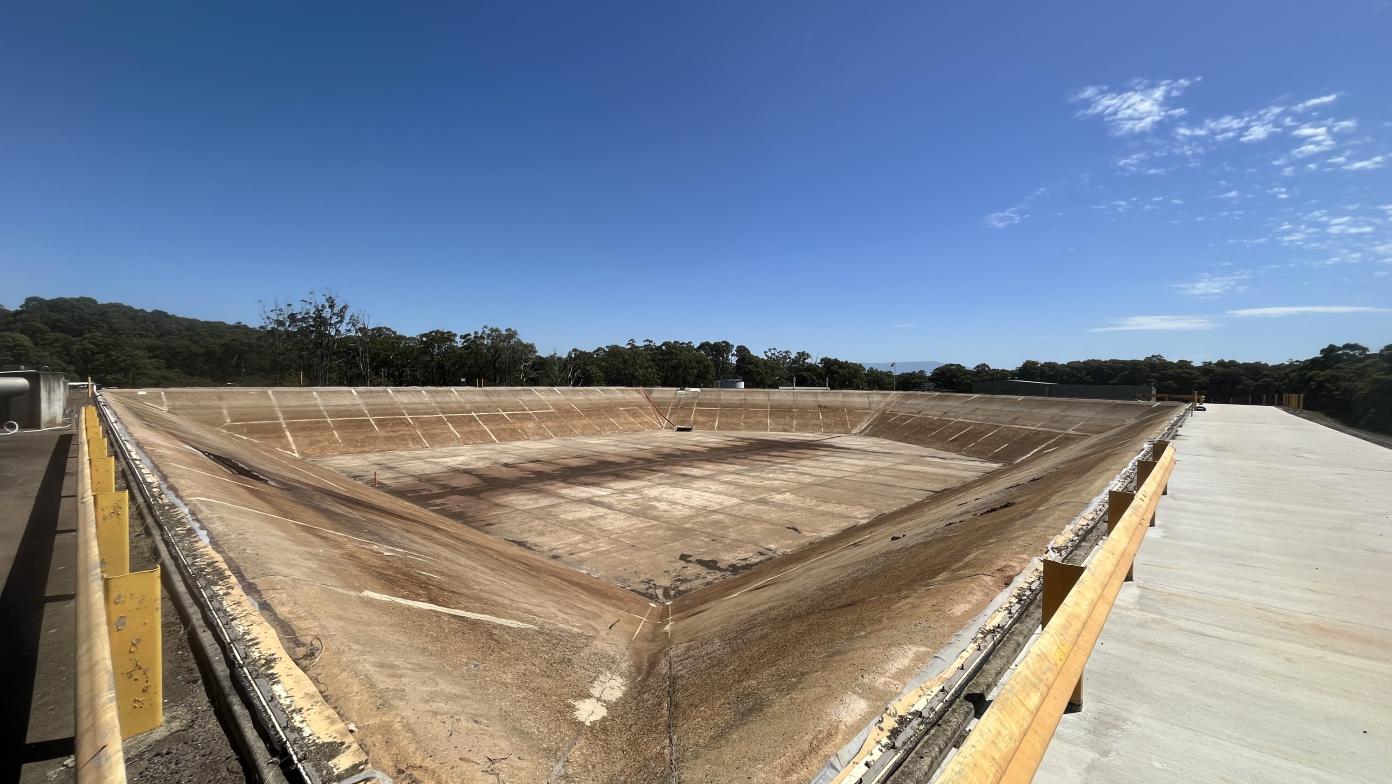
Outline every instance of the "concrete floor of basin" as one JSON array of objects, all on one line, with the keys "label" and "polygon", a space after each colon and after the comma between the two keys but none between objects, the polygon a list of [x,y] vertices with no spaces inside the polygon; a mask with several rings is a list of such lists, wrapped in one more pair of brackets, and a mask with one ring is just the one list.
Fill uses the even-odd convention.
[{"label": "concrete floor of basin", "polygon": [[666,601],[996,469],[996,463],[912,445],[853,435],[649,431],[636,433],[334,456],[314,461],[362,482],[377,481],[382,490],[656,601]]}]

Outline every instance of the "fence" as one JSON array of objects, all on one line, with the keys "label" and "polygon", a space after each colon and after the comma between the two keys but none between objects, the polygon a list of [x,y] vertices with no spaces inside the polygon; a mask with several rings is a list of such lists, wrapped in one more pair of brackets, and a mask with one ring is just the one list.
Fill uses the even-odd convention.
[{"label": "fence", "polygon": [[78,782],[120,783],[126,780],[122,741],[162,724],[162,646],[160,568],[130,573],[129,501],[127,491],[116,489],[115,459],[111,455],[94,407],[86,406],[78,424],[78,528],[77,651],[75,761]]}]

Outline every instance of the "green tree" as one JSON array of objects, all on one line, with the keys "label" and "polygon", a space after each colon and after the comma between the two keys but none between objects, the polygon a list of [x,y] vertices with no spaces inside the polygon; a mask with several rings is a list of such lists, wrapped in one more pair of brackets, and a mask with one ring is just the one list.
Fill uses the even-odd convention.
[{"label": "green tree", "polygon": [[929,375],[929,379],[937,388],[945,391],[964,392],[970,391],[970,387],[973,380],[972,372],[962,365],[955,363],[948,363],[935,368]]}]

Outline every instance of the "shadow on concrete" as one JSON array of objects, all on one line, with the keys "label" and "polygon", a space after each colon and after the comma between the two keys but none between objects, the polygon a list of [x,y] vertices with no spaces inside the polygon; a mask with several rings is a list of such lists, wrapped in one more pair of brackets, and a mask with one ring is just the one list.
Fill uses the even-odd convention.
[{"label": "shadow on concrete", "polygon": [[27,744],[27,740],[45,607],[49,600],[46,594],[60,514],[62,493],[72,439],[72,434],[64,434],[56,439],[41,480],[0,599],[0,629],[5,630],[6,645],[0,646],[0,681],[7,695],[0,711],[0,782],[18,781],[24,763],[67,756],[72,753],[72,737]]}]

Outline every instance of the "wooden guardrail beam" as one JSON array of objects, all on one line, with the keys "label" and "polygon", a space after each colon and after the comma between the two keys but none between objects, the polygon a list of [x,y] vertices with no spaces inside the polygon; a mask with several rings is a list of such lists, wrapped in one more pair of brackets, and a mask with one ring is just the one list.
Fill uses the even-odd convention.
[{"label": "wooden guardrail beam", "polygon": [[1093,558],[975,728],[937,780],[942,784],[1025,783],[1032,779],[1077,684],[1144,537],[1174,465],[1174,449],[1167,446],[1159,451],[1154,467]]},{"label": "wooden guardrail beam", "polygon": [[[79,459],[78,466],[77,580],[76,603],[77,635],[76,649],[75,742],[75,768],[78,784],[125,784],[125,765],[105,609],[105,591],[99,552],[95,505],[90,474],[87,428],[78,428]],[[89,408],[84,410],[84,422],[96,412]]]}]

